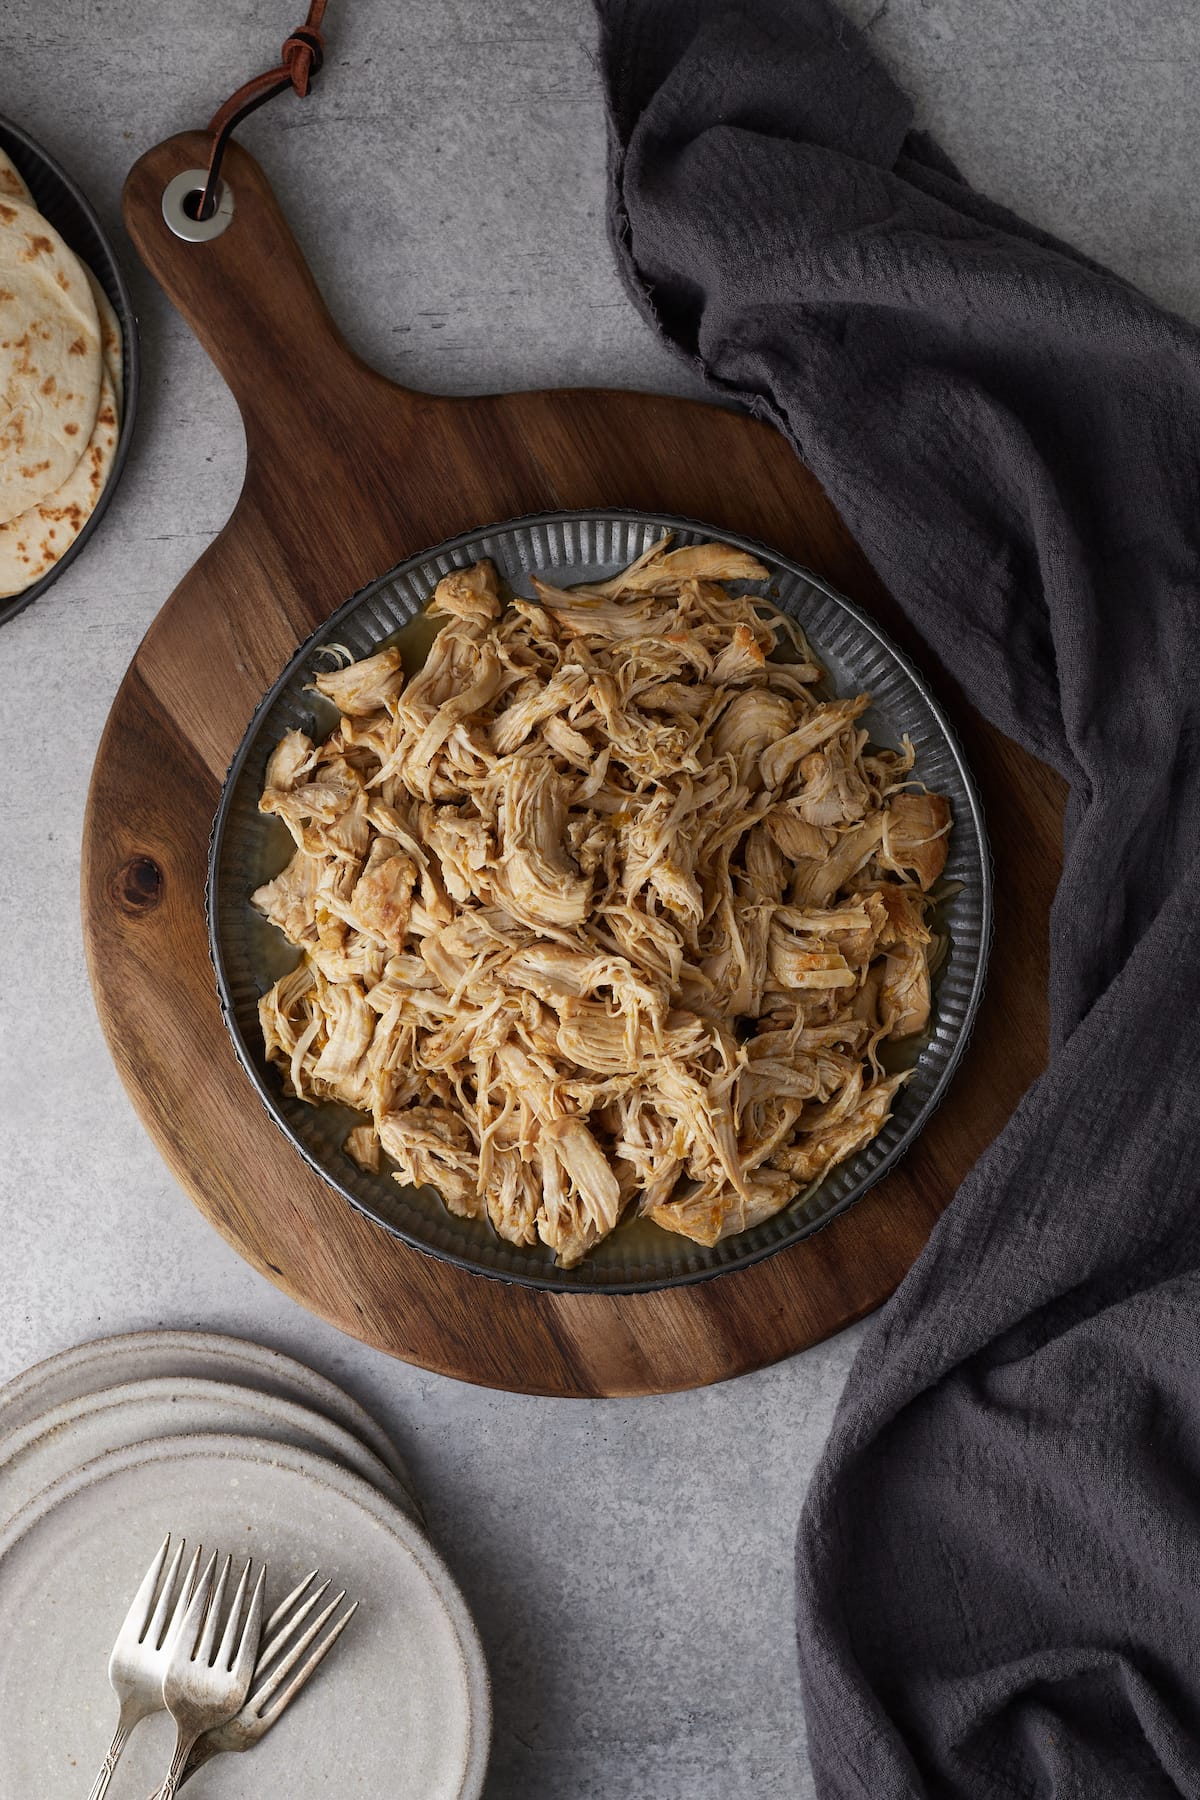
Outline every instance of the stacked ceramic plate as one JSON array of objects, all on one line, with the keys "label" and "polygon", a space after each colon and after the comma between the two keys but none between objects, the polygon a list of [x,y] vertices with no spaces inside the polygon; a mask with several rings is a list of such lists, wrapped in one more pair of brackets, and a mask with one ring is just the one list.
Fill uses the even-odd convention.
[{"label": "stacked ceramic plate", "polygon": [[[360,1794],[464,1800],[481,1792],[490,1738],[490,1697],[479,1638],[453,1579],[426,1537],[405,1464],[377,1422],[336,1385],[286,1356],[235,1338],[162,1331],[111,1338],[78,1347],[37,1366],[0,1390],[0,1691],[5,1699],[0,1739],[0,1795],[82,1795],[101,1764],[117,1715],[107,1676],[108,1654],[139,1582],[166,1533],[267,1564],[269,1608],[315,1568],[360,1605],[348,1628],[297,1699],[249,1754],[218,1756],[197,1774],[188,1792],[233,1800]],[[138,1727],[121,1763],[118,1792],[147,1794],[166,1771],[173,1741],[172,1722],[162,1713]]]}]

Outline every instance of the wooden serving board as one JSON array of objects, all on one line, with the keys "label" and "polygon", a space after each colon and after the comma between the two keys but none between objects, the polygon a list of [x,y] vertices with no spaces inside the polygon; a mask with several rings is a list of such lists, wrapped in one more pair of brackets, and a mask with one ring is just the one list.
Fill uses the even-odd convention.
[{"label": "wooden serving board", "polygon": [[[117,1064],[144,1123],[194,1202],[248,1261],[301,1303],[351,1334],[411,1362],[476,1383],[553,1395],[629,1395],[705,1384],[770,1363],[812,1344],[880,1305],[911,1265],[944,1204],[1045,1062],[1048,909],[1058,873],[1062,788],[1056,777],[978,719],[889,600],[812,477],[772,428],[721,408],[635,393],[578,390],[450,399],[400,389],[363,363],[342,342],[257,163],[235,146],[224,165],[236,206],[229,230],[204,245],[177,240],[161,217],[162,190],[176,173],[205,163],[207,139],[185,133],[140,159],[125,186],[125,218],[141,256],[203,343],[240,404],[248,446],[245,484],[230,521],[162,608],[122,683],[103,736],[90,791],[83,852],[83,920],[97,1006]],[[988,990],[970,1049],[942,1107],[896,1170],[820,1234],[745,1271],[650,1295],[587,1297],[542,1293],[471,1275],[409,1248],[349,1208],[292,1150],[265,1113],[237,1061],[221,1020],[206,942],[204,892],[209,831],[226,769],[258,701],[303,639],[339,602],[404,558],[462,531],[532,511],[594,507],[662,509],[751,535],[810,565],[876,615],[929,675],[959,730],[983,793],[997,869],[996,935]]]}]

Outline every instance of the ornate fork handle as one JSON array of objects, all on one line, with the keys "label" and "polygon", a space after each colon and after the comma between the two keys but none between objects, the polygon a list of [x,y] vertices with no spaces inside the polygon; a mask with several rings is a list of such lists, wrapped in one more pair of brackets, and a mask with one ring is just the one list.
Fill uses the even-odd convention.
[{"label": "ornate fork handle", "polygon": [[210,1734],[202,1734],[190,1752],[177,1786],[177,1791],[182,1788],[198,1770],[220,1753],[220,1746],[212,1743]]},{"label": "ornate fork handle", "polygon": [[127,1720],[123,1711],[110,1745],[88,1795],[88,1800],[103,1800],[136,1720]]},{"label": "ornate fork handle", "polygon": [[189,1756],[199,1734],[180,1731],[178,1735],[175,1750],[170,1767],[164,1780],[153,1796],[151,1800],[173,1800],[182,1782]]},{"label": "ornate fork handle", "polygon": [[[205,1748],[205,1733],[188,1753],[182,1770],[171,1792],[177,1794],[198,1770],[214,1757],[219,1751],[213,1747]],[[159,1800],[168,1791],[163,1787],[159,1787],[149,1796],[149,1800]]]}]

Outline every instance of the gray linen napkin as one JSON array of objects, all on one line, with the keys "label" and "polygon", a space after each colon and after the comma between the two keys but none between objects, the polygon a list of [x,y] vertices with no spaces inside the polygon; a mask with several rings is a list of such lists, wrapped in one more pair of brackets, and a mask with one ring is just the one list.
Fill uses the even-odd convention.
[{"label": "gray linen napkin", "polygon": [[911,128],[911,108],[855,30],[822,0],[595,0],[612,130],[612,233],[629,288],[661,334],[722,390],[775,422],[815,471],[893,594],[985,715],[1067,776],[1071,786],[1064,873],[1053,916],[1051,1066],[956,1196],[922,1258],[869,1331],[804,1510],[798,1549],[799,1636],[812,1760],[822,1796],[1050,1796],[1097,1800],[1200,1794],[1200,335],[1122,280],[972,191],[937,147]]}]

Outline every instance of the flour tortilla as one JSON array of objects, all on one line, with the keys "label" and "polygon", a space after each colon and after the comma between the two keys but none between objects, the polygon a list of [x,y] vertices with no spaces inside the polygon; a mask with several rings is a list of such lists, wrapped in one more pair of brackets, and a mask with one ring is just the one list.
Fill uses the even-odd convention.
[{"label": "flour tortilla", "polygon": [[119,436],[119,414],[114,385],[106,364],[102,364],[100,403],[92,435],[83,455],[63,486],[25,513],[0,525],[0,599],[16,595],[41,578],[68,549],[94,510],[111,471]]},{"label": "flour tortilla", "polygon": [[33,206],[33,197],[28,187],[7,154],[0,147],[0,198],[12,199]]},{"label": "flour tortilla", "polygon": [[[80,261],[96,306],[100,329],[102,354],[115,390],[119,416],[123,415],[124,386],[123,379],[123,337],[117,314],[91,267]],[[32,206],[39,219],[43,219],[15,168],[0,149],[0,199],[11,197],[5,183],[11,178],[13,185],[11,198],[19,204]],[[16,192],[17,184],[22,189],[21,195]]]},{"label": "flour tortilla", "polygon": [[124,391],[123,380],[123,341],[121,329],[116,313],[98,280],[88,265],[82,264],[97,308],[101,337],[102,355],[116,395],[118,422],[123,414]]},{"label": "flour tortilla", "polygon": [[88,445],[97,417],[103,368],[98,311],[82,264],[44,217],[26,205],[0,200],[0,524],[20,515],[63,486]]}]

